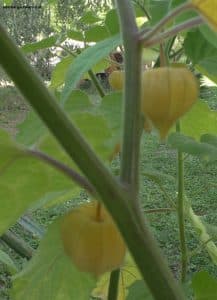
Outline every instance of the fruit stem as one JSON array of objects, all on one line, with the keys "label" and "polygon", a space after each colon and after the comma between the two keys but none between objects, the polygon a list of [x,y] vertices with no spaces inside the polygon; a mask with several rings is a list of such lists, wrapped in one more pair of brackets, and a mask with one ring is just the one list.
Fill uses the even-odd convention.
[{"label": "fruit stem", "polygon": [[[178,171],[178,190],[177,205],[177,209],[179,228],[180,243],[181,257],[181,281],[184,282],[186,277],[187,269],[187,264],[188,260],[187,253],[187,249],[185,233],[185,228],[184,207],[184,164],[183,155],[182,151],[178,150],[177,154],[178,156],[178,167],[177,165]],[[180,124],[179,120],[176,125],[176,131],[179,132],[181,131]]]},{"label": "fruit stem", "polygon": [[144,42],[143,41],[143,46],[147,48],[148,47],[152,47],[152,46],[160,43],[166,39],[172,37],[176,35],[180,32],[187,29],[197,27],[202,24],[204,23],[204,21],[202,17],[195,17],[193,18],[175,26],[166,31],[162,32],[162,33],[157,35],[152,38],[149,39]]},{"label": "fruit stem", "polygon": [[[93,69],[89,69],[88,71],[88,75],[89,75],[98,93],[101,98],[103,98],[105,95],[105,93],[102,87],[102,86],[96,76],[92,70]],[[65,47],[60,44],[57,44],[59,45],[55,45],[61,48],[65,51],[70,55],[74,57],[77,57],[77,54],[76,54],[70,50],[66,47]],[[79,54],[82,52],[78,49],[77,48],[77,53]]]},{"label": "fruit stem", "polygon": [[142,41],[146,42],[146,41],[151,39],[154,35],[155,37],[157,33],[162,30],[165,25],[170,22],[176,17],[187,10],[193,8],[191,3],[189,2],[185,2],[185,3],[180,5],[176,7],[171,11],[156,24],[151,30],[147,32],[144,30],[140,32],[140,36]]},{"label": "fruit stem", "polygon": [[113,271],[112,271],[110,275],[109,287],[108,296],[108,300],[116,300],[118,296],[119,276],[120,278],[120,269],[118,269]]}]

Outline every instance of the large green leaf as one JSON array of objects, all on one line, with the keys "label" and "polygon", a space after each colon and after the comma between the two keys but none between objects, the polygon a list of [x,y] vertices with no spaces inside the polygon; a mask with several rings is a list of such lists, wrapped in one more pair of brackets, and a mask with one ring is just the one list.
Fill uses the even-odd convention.
[{"label": "large green leaf", "polygon": [[69,30],[68,32],[67,30],[67,37],[71,39],[79,41],[83,41],[84,39],[82,32],[73,30]]},{"label": "large green leaf", "polygon": [[52,73],[51,80],[50,88],[56,88],[60,86],[64,83],[65,79],[66,71],[67,73],[68,68],[73,61],[74,59],[74,57],[70,55],[61,60],[55,67]]},{"label": "large green leaf", "polygon": [[140,280],[136,280],[129,288],[128,287],[129,293],[126,299],[127,300],[139,300],[144,299],[149,300],[153,300],[153,298],[150,292],[144,282],[145,281]]},{"label": "large green leaf", "polygon": [[85,41],[88,42],[98,42],[103,40],[109,37],[110,35],[109,31],[108,31],[107,27],[106,27],[102,25],[96,25],[92,27],[85,32]]},{"label": "large green leaf", "polygon": [[51,47],[55,45],[58,38],[58,36],[56,35],[44,39],[40,41],[34,43],[30,43],[23,46],[20,48],[25,52],[23,53],[28,53],[35,52],[35,51]]},{"label": "large green leaf", "polygon": [[0,234],[2,233],[18,219],[31,205],[50,191],[69,191],[73,189],[74,185],[72,181],[48,165],[38,159],[31,156],[17,146],[4,131],[0,131],[0,203],[1,207],[0,214]]},{"label": "large green leaf", "polygon": [[202,70],[204,69],[206,73],[205,75],[209,77],[213,80],[213,77],[217,77],[217,48],[212,45],[214,44],[209,43],[202,34],[199,29],[187,33],[186,40],[185,38],[184,45],[185,51],[187,55],[192,61],[194,65]]},{"label": "large green leaf", "polygon": [[217,147],[217,135],[205,134],[201,136],[200,141],[204,143],[207,143],[214,146],[215,147]]},{"label": "large green leaf", "polygon": [[90,111],[93,109],[93,106],[90,101],[88,95],[84,92],[80,90],[74,90],[70,95],[66,102],[65,101],[64,107],[65,111],[70,114],[73,113],[78,113]]},{"label": "large green leaf", "polygon": [[109,11],[108,12],[106,15],[105,21],[105,25],[106,25],[110,33],[111,34],[113,35],[119,33],[120,29],[119,25],[119,21],[117,11],[116,9],[113,9]]},{"label": "large green leaf", "polygon": [[181,120],[181,128],[183,133],[196,139],[199,140],[201,135],[208,133],[211,134],[216,134],[217,130],[217,112],[210,109],[208,105],[204,102],[202,101],[198,101],[187,114],[184,115]]},{"label": "large green leaf", "polygon": [[170,9],[170,6],[172,1],[170,0],[150,0],[149,3],[149,12],[151,16],[151,23],[152,25],[157,23],[159,21],[167,14]]},{"label": "large green leaf", "polygon": [[[120,275],[121,280],[119,282],[119,286],[117,300],[126,300],[126,296],[128,293],[128,289],[132,284],[134,282],[138,280],[141,280],[141,274],[138,269],[134,261],[130,255],[131,254],[127,253],[124,264],[120,271],[121,271],[121,277]],[[102,299],[107,299],[108,290],[109,286],[109,280],[110,274],[106,273],[102,276],[101,276],[98,282],[96,287],[93,291],[92,296]]]},{"label": "large green leaf", "polygon": [[100,109],[105,116],[111,129],[118,129],[120,130],[122,122],[122,92],[112,92],[104,97],[102,100],[101,104]]},{"label": "large green leaf", "polygon": [[47,132],[47,128],[46,127],[38,116],[34,111],[30,111],[32,112],[29,112],[26,118],[22,123],[17,126],[19,130],[16,136],[16,140],[23,145],[27,146],[31,146],[38,142],[39,139]]},{"label": "large green leaf", "polygon": [[217,33],[210,29],[211,28],[207,25],[204,24],[200,26],[199,29],[205,39],[216,48],[217,48]]},{"label": "large green leaf", "polygon": [[[87,112],[81,113],[69,112],[69,116],[80,131],[88,141],[93,148],[96,152],[103,160],[107,160],[112,152],[113,146],[111,142],[112,135],[111,131],[108,127],[106,120],[103,116],[97,115]],[[70,158],[59,144],[54,137],[49,134],[48,133],[41,141],[40,145],[40,149],[58,160],[63,162],[66,164],[75,168],[75,166]]]},{"label": "large green leaf", "polygon": [[110,145],[114,150],[115,153],[115,145],[120,144],[121,136],[122,113],[122,93],[120,92],[112,92],[104,97],[102,100],[101,105],[99,108],[100,111],[104,116],[111,131],[112,137],[110,141]]},{"label": "large green leaf", "polygon": [[13,1],[14,0],[3,0],[3,4],[6,5],[11,5]]},{"label": "large green leaf", "polygon": [[121,43],[121,39],[119,35],[117,35],[97,43],[97,44],[84,50],[74,61],[70,66],[67,73],[66,77],[65,86],[62,95],[62,100],[65,101],[75,87],[77,83],[84,73],[88,71],[94,65],[108,55],[110,51],[114,49],[116,47]]},{"label": "large green leaf", "polygon": [[89,299],[90,294],[95,285],[95,280],[88,274],[79,272],[73,265],[71,261],[64,253],[60,233],[60,226],[58,221],[55,224],[51,225],[45,237],[41,242],[36,254],[18,275],[14,276],[13,281],[12,296],[14,300],[22,300],[26,299],[37,300],[69,300],[73,299],[80,300],[85,300]]},{"label": "large green leaf", "polygon": [[216,300],[217,290],[217,279],[208,274],[206,271],[202,271],[197,273],[193,276],[192,282],[192,286],[194,293],[194,300]]},{"label": "large green leaf", "polygon": [[82,23],[87,24],[93,24],[100,21],[101,19],[97,16],[96,15],[94,12],[90,11],[87,12],[81,17],[79,21]]},{"label": "large green leaf", "polygon": [[67,190],[59,191],[49,192],[44,195],[35,203],[30,207],[34,210],[40,208],[49,209],[47,208],[53,207],[58,205],[63,204],[67,201],[74,199],[75,197],[79,195],[80,189],[80,187],[79,186],[75,186],[72,190]]},{"label": "large green leaf", "polygon": [[173,133],[168,137],[168,142],[172,147],[182,151],[189,154],[201,157],[209,161],[213,161],[217,160],[217,147],[207,143],[202,143],[198,142],[191,138],[183,135],[179,133]]},{"label": "large green leaf", "polygon": [[[199,14],[195,11],[191,10],[186,10],[188,11],[183,12],[178,16],[175,18],[174,23],[176,24],[182,22],[183,22],[194,17],[198,15]],[[185,0],[172,0],[171,6],[171,10],[180,5],[184,4],[187,1]]]}]

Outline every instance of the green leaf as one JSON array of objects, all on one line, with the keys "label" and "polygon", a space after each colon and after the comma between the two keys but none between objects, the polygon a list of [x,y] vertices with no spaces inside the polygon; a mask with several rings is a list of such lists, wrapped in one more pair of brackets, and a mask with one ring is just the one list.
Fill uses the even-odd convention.
[{"label": "green leaf", "polygon": [[106,15],[105,21],[105,25],[106,25],[111,35],[112,35],[116,34],[120,32],[119,19],[117,14],[117,10],[115,9],[111,9],[111,11],[110,9]]},{"label": "green leaf", "polygon": [[114,149],[116,144],[120,144],[121,136],[122,113],[122,93],[120,92],[113,92],[103,97],[99,110],[104,116],[111,131],[112,137],[110,141],[112,149]]},{"label": "green leaf", "polygon": [[81,17],[79,21],[84,24],[93,24],[100,21],[101,20],[100,18],[96,16],[96,14],[91,11],[86,12],[82,17]]},{"label": "green leaf", "polygon": [[209,26],[204,24],[199,27],[199,29],[205,39],[216,48],[217,48],[217,33],[212,30],[211,30]]},{"label": "green leaf", "polygon": [[68,31],[67,32],[67,37],[71,39],[79,41],[83,41],[84,39],[83,34],[79,31],[70,30]]},{"label": "green leaf", "polygon": [[0,214],[0,234],[2,233],[10,226],[35,202],[44,196],[47,192],[54,191],[68,191],[73,190],[74,186],[72,181],[53,168],[38,159],[31,156],[22,149],[17,146],[4,131],[0,131],[0,203],[1,207]]},{"label": "green leaf", "polygon": [[21,47],[21,49],[25,52],[23,53],[28,53],[35,52],[35,51],[51,47],[55,45],[58,38],[58,36],[56,35],[44,39],[38,42],[32,43],[27,44]]},{"label": "green leaf", "polygon": [[217,56],[216,52],[216,48],[214,47],[209,43],[207,41],[201,33],[199,29],[192,31],[188,32],[187,36],[184,42],[184,46],[186,54],[190,57],[194,65],[195,64],[200,64],[200,62],[205,60],[208,58]]},{"label": "green leaf", "polygon": [[13,261],[8,254],[0,249],[0,262],[6,265],[8,269],[8,271],[12,274],[14,274],[18,272],[18,270],[16,266]]},{"label": "green leaf", "polygon": [[110,35],[106,27],[101,25],[95,25],[85,32],[85,41],[88,42],[98,42],[105,39],[109,37]]},{"label": "green leaf", "polygon": [[[183,12],[175,18],[174,23],[177,24],[181,23],[185,21],[195,17],[199,15],[198,14],[196,11],[192,10],[188,10],[184,12]],[[172,0],[171,6],[171,10],[180,5],[184,4],[187,1],[185,0]]]},{"label": "green leaf", "polygon": [[[69,115],[73,122],[84,136],[99,156],[104,160],[108,159],[113,147],[113,144],[111,144],[111,140],[112,136],[111,131],[108,127],[106,120],[102,116],[87,112],[80,113],[72,112]],[[65,152],[59,144],[54,137],[49,134],[43,138],[40,144],[40,149],[58,160],[74,168],[76,168],[71,159]],[[54,178],[52,181],[56,179]]]},{"label": "green leaf", "polygon": [[217,136],[215,135],[207,134],[205,134],[201,136],[200,141],[204,143],[207,143],[216,147],[217,147]]},{"label": "green leaf", "polygon": [[112,150],[112,145],[110,145],[110,141],[112,137],[112,134],[105,119],[100,115],[99,116],[89,113],[85,113],[81,114],[78,114],[72,117],[75,124],[79,129],[99,156],[104,160],[108,159],[110,154]]},{"label": "green leaf", "polygon": [[38,300],[46,299],[47,300],[69,300],[74,299],[81,300],[85,300],[89,299],[90,294],[95,285],[95,280],[88,274],[79,272],[73,265],[71,261],[64,253],[60,233],[60,226],[59,222],[55,222],[55,224],[52,224],[48,230],[47,234],[41,242],[36,254],[20,273],[13,277],[13,286],[11,294],[14,300],[21,300],[25,299]]},{"label": "green leaf", "polygon": [[[95,74],[100,72],[104,72],[104,70],[110,66],[110,64],[108,60],[104,58],[105,59],[102,59],[93,66],[92,67],[91,69]],[[86,74],[85,72],[84,77],[89,78],[89,74],[87,72]]]},{"label": "green leaf", "polygon": [[32,111],[27,114],[27,115],[26,119],[22,123],[17,126],[19,131],[18,132],[16,136],[16,140],[21,144],[27,146],[31,146],[38,142],[38,141],[47,131],[47,129],[37,114],[33,111]]},{"label": "green leaf", "polygon": [[108,55],[112,49],[113,50],[116,47],[121,43],[121,39],[119,35],[117,35],[97,43],[97,44],[84,50],[74,61],[70,66],[66,76],[65,86],[63,91],[62,94],[62,101],[64,102],[70,94],[71,92],[75,87],[77,83],[84,73],[88,71],[94,65]]},{"label": "green leaf", "polygon": [[[128,287],[134,282],[138,280],[141,280],[141,274],[138,269],[134,261],[130,255],[131,254],[127,253],[124,264],[124,266],[120,269],[121,273],[120,277],[121,279],[119,282],[118,295],[117,300],[125,300],[128,292]],[[101,276],[97,283],[97,287],[93,290],[92,295],[93,297],[103,299],[107,299],[108,290],[109,284],[109,279],[110,273],[106,273],[102,276]]]},{"label": "green leaf", "polygon": [[183,135],[179,133],[173,133],[169,135],[168,142],[171,146],[172,147],[189,154],[201,157],[206,160],[213,161],[217,160],[217,147],[214,146],[206,143],[200,143],[189,137]]},{"label": "green leaf", "polygon": [[196,70],[202,74],[207,77],[212,81],[217,84],[217,75],[213,75],[210,73],[205,69],[201,66],[200,65],[196,65],[195,68]]},{"label": "green leaf", "polygon": [[122,92],[113,92],[103,97],[100,108],[100,110],[104,115],[108,122],[110,128],[113,129],[118,129],[120,130],[122,122]]},{"label": "green leaf", "polygon": [[150,292],[144,282],[145,281],[140,280],[136,280],[128,289],[129,293],[126,299],[127,300],[139,300],[144,299],[149,300],[153,300],[153,298]]},{"label": "green leaf", "polygon": [[217,130],[217,112],[210,109],[208,105],[204,102],[202,101],[198,101],[192,108],[189,112],[184,115],[181,120],[181,128],[183,133],[196,139],[197,140],[199,140],[201,135],[208,133],[211,134],[216,134]]},{"label": "green leaf", "polygon": [[192,61],[194,65],[198,68],[204,69],[206,73],[205,75],[211,79],[214,77],[217,77],[217,48],[215,47],[205,39],[200,30],[194,30],[196,31],[188,32],[188,33],[186,38],[184,42],[184,45],[185,51],[187,55]]},{"label": "green leaf", "polygon": [[217,279],[211,276],[208,272],[204,271],[203,271],[196,273],[193,277],[192,282],[192,286],[194,293],[194,300],[216,300],[217,290]]},{"label": "green leaf", "polygon": [[3,3],[5,5],[11,5],[13,1],[14,0],[4,0]]},{"label": "green leaf", "polygon": [[51,80],[51,82],[50,87],[55,89],[63,84],[65,80],[65,76],[68,69],[71,64],[75,58],[70,55],[61,60],[55,67],[52,73]]},{"label": "green leaf", "polygon": [[170,8],[171,2],[171,0],[150,0],[149,3],[149,12],[151,16],[151,25],[153,25],[160,21],[168,12]]},{"label": "green leaf", "polygon": [[80,190],[81,190],[79,186],[75,186],[72,190],[59,191],[55,192],[49,192],[47,193],[34,204],[30,207],[34,210],[44,208],[44,209],[48,209],[51,207],[63,204],[67,201],[72,199],[79,195]]},{"label": "green leaf", "polygon": [[74,90],[70,95],[66,102],[65,101],[64,107],[65,111],[70,114],[74,113],[78,113],[85,112],[89,111],[93,109],[93,106],[90,101],[88,95],[84,92],[80,90]]}]

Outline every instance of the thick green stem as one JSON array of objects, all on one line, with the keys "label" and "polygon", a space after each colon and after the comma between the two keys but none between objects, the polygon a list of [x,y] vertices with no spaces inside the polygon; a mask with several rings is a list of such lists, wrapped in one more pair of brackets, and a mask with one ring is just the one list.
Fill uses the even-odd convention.
[{"label": "thick green stem", "polygon": [[[140,93],[141,71],[141,47],[139,40],[138,29],[135,20],[133,9],[129,1],[117,0],[117,7],[122,30],[121,30],[124,43],[124,58],[125,72],[124,105],[123,109],[124,113],[123,127],[122,152],[121,158],[120,179],[123,184],[128,188],[132,198],[131,204],[140,219],[140,208],[138,202],[138,192],[139,188],[138,184],[139,180],[138,179],[139,153],[141,125]],[[112,274],[110,283],[116,281],[116,286],[120,275]],[[115,278],[112,280],[113,275]]]},{"label": "thick green stem", "polygon": [[173,277],[156,243],[147,226],[142,229],[138,223],[134,212],[128,204],[132,201],[131,196],[108,170],[94,152],[90,146],[71,122],[58,104],[54,97],[46,88],[41,80],[30,66],[21,52],[7,35],[4,29],[0,25],[0,62],[20,90],[68,154],[75,162],[88,179],[91,184],[95,187],[98,194],[113,217],[118,226],[137,265],[143,277],[150,289],[156,300],[179,300],[184,299],[182,292]]},{"label": "thick green stem", "polygon": [[[187,269],[187,264],[188,260],[187,253],[187,248],[185,234],[185,223],[184,202],[184,167],[183,154],[179,149],[178,152],[178,191],[177,208],[179,227],[180,242],[181,256],[181,278],[182,282],[184,282],[186,277]],[[176,129],[177,132],[180,132],[180,124],[181,123],[177,122]]]},{"label": "thick green stem", "polygon": [[108,298],[106,299],[110,300],[114,300],[118,299],[118,291],[120,275],[120,269],[118,269],[111,272],[109,284]]},{"label": "thick green stem", "polygon": [[129,1],[120,0],[117,1],[117,5],[120,17],[123,38],[125,51],[124,61],[125,63],[125,77],[124,100],[123,140],[122,144],[121,167],[120,177],[122,182],[128,186],[131,194],[132,194],[135,202],[137,202],[138,186],[138,180],[139,152],[141,129],[142,120],[141,109],[141,70],[141,46],[139,42],[139,34],[132,8]]}]

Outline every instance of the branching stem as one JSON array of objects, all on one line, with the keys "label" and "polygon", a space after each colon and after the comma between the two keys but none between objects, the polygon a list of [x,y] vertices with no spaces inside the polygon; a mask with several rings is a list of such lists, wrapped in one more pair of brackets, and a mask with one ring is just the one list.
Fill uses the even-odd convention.
[{"label": "branching stem", "polygon": [[150,47],[156,44],[158,44],[162,42],[166,39],[172,37],[182,31],[187,29],[197,27],[197,26],[202,24],[204,21],[201,17],[195,17],[185,22],[173,27],[170,29],[159,34],[152,38],[148,39],[143,42],[143,46],[146,47]]},{"label": "branching stem", "polygon": [[162,31],[163,27],[169,22],[170,22],[176,17],[187,10],[188,10],[193,7],[192,6],[190,2],[185,2],[185,3],[178,6],[170,12],[152,28],[149,32],[143,31],[140,32],[140,39],[145,42],[148,40],[149,40],[159,32]]}]

